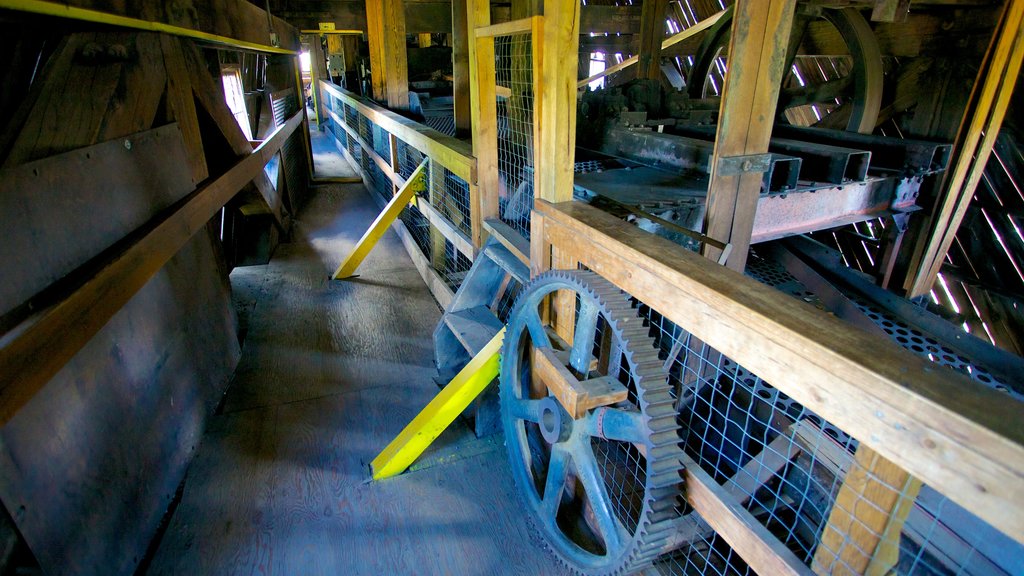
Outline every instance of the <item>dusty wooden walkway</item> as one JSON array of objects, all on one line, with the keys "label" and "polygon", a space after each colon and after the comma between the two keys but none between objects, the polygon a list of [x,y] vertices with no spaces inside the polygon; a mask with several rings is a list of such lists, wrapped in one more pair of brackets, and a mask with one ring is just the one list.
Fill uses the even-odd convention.
[{"label": "dusty wooden walkway", "polygon": [[231,277],[248,326],[243,356],[221,413],[213,418],[188,474],[183,495],[147,571],[149,575],[210,574],[352,575],[367,574],[562,574],[562,568],[544,551],[521,514],[500,438],[477,440],[461,425],[445,434],[437,447],[403,477],[368,484],[368,463],[437,391],[433,378],[431,333],[441,314],[395,234],[388,233],[360,270],[360,278],[346,282],[328,282],[329,273],[374,217],[378,209],[360,184],[323,187],[299,218],[293,243],[281,246],[270,265],[236,270]]}]

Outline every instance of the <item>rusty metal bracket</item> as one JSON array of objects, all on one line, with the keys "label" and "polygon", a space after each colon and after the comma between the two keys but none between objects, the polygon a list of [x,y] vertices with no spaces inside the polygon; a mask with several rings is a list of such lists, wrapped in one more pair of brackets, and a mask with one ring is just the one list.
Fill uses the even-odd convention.
[{"label": "rusty metal bracket", "polygon": [[744,155],[719,158],[717,169],[717,173],[722,176],[737,176],[743,173],[763,173],[769,171],[771,167],[771,154],[766,153],[762,154]]}]

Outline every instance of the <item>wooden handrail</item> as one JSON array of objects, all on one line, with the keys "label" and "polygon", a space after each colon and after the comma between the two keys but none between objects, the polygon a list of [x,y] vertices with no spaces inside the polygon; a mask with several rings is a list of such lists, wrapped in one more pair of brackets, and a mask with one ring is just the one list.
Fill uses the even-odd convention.
[{"label": "wooden handrail", "polygon": [[591,206],[575,202],[551,204],[538,199],[535,209],[533,249],[537,266],[554,248],[561,259],[581,263],[663,314],[667,318],[860,441],[1018,542],[1024,542],[1024,514],[1018,513],[1024,492],[1024,431],[1021,408],[1003,394],[932,363],[745,276],[717,265],[668,241],[642,231]]},{"label": "wooden handrail", "polygon": [[[719,21],[728,10],[723,10],[665,39],[662,43],[662,50],[667,49],[706,30]],[[605,70],[583,80],[578,81],[577,88],[583,88],[593,81],[598,80],[608,75],[618,72],[635,64],[639,61],[639,55],[634,55],[619,63],[605,69]]]},{"label": "wooden handrail", "polygon": [[476,160],[469,144],[449,136],[381,107],[367,99],[345,90],[329,82],[321,81],[320,86],[322,90],[354,107],[371,121],[424,154],[430,157],[470,184],[476,184]]},{"label": "wooden handrail", "polygon": [[215,214],[249,182],[262,173],[265,165],[282,147],[305,119],[301,110],[274,132],[257,148],[222,175],[210,180],[151,220],[74,273],[73,277],[83,279],[47,306],[34,313],[0,338],[0,425],[7,423],[104,326]]}]

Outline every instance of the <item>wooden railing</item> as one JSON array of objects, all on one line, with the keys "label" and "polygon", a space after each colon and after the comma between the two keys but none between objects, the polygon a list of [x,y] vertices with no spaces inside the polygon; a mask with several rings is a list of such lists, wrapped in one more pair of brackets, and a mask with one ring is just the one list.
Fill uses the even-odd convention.
[{"label": "wooden railing", "polygon": [[[841,559],[849,573],[873,572],[864,567],[879,556],[898,555],[880,544],[884,536],[899,545],[900,527],[922,483],[1016,541],[1024,544],[1024,435],[1019,404],[1003,394],[914,355],[890,342],[848,325],[832,315],[627,224],[591,206],[574,202],[553,204],[538,200],[533,217],[532,259],[535,273],[548,269],[575,269],[580,265],[597,272],[689,334],[757,376],[858,442],[854,455],[840,448],[839,455],[848,462],[838,494],[833,493],[827,526],[818,535],[814,556],[794,566],[792,554],[741,505],[723,495],[722,487],[692,462],[687,462],[686,493],[689,502],[757,573],[833,572]],[[871,490],[887,479],[896,497],[883,507]],[[858,565],[847,561],[848,551],[857,548],[866,561]],[[573,312],[553,305],[557,325]]]},{"label": "wooden railing", "polygon": [[[413,207],[429,221],[433,254],[426,254],[417,246],[403,225],[398,225],[399,231],[421,274],[437,300],[444,306],[451,300],[453,279],[444,277],[446,269],[442,261],[443,242],[450,242],[468,261],[472,261],[483,242],[483,230],[477,180],[477,164],[471,145],[390,111],[366,99],[324,81],[320,85],[320,94],[325,106],[327,124],[352,163],[361,170],[368,188],[374,189],[378,187],[367,174],[365,163],[371,163],[392,183],[392,191],[376,190],[388,197],[405,183],[403,160],[399,152],[399,142],[430,161],[427,192],[415,200]],[[373,134],[366,132],[375,129],[377,137],[386,136],[386,145],[379,143],[379,147],[388,149],[387,155],[379,151]],[[452,190],[456,178],[459,190]],[[464,182],[466,194],[461,194],[461,186]]]}]

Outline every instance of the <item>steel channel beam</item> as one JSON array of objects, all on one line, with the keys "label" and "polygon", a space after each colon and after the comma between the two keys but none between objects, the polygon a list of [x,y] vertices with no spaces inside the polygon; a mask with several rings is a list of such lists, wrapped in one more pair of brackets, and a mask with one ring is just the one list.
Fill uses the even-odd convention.
[{"label": "steel channel beam", "polygon": [[768,147],[772,152],[788,154],[799,157],[803,160],[801,179],[834,184],[841,184],[845,182],[861,182],[866,180],[871,158],[869,151],[781,138],[772,138]]},{"label": "steel channel beam", "polygon": [[[694,130],[693,135],[680,135],[627,129],[623,127],[613,127],[606,130],[601,152],[620,158],[627,158],[653,167],[697,171],[707,174],[711,172],[710,162],[714,149],[714,130],[708,131],[701,129]],[[769,170],[765,173],[762,193],[785,192],[796,188],[802,163],[801,158],[776,152],[771,158]]]},{"label": "steel channel beam", "polygon": [[890,213],[901,194],[900,185],[909,183],[893,178],[872,178],[866,181],[810,190],[800,190],[787,194],[762,196],[758,202],[751,243],[758,243],[793,235],[831,228],[879,217]]},{"label": "steel channel beam", "polygon": [[[800,180],[838,184],[850,181],[865,181],[872,155],[868,151],[836,146],[824,146],[796,140],[772,138],[769,145],[770,152],[784,156],[798,157],[802,160]],[[690,137],[703,139],[713,142],[716,134],[716,126],[678,126],[672,130]],[[780,191],[769,186],[769,192]]]},{"label": "steel channel beam", "polygon": [[874,167],[902,171],[909,171],[916,174],[944,170],[948,165],[951,152],[951,144],[886,137],[835,130],[779,125],[773,129],[773,136],[830,145],[852,147],[872,151],[872,163]]}]

